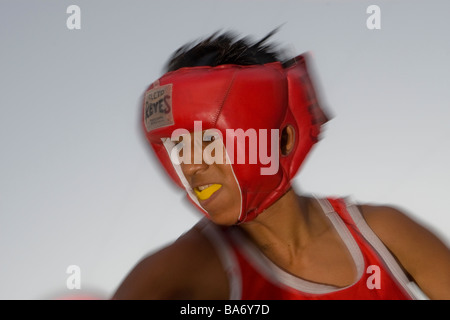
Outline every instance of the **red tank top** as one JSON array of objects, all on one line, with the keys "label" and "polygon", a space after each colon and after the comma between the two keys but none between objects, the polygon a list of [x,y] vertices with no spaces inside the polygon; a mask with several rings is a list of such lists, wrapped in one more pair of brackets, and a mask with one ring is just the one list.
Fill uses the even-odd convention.
[{"label": "red tank top", "polygon": [[199,222],[200,227],[214,245],[220,257],[229,278],[230,286],[230,299],[253,300],[324,300],[336,299],[355,300],[380,299],[384,300],[413,299],[419,298],[417,287],[412,287],[410,282],[394,258],[366,223],[356,206],[343,199],[317,199],[321,206],[345,244],[353,259],[357,272],[357,280],[349,286],[343,287],[337,287],[308,281],[290,274],[278,267],[267,258],[234,227],[223,229],[206,220]]}]

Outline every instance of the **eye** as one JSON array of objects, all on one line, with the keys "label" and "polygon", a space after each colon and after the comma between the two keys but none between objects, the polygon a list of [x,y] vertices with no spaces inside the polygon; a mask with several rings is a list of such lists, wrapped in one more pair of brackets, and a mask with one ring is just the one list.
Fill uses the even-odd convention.
[{"label": "eye", "polygon": [[180,141],[173,141],[173,149],[175,149],[175,151],[179,153],[182,149],[183,151],[184,144],[185,144],[183,140],[181,138]]},{"label": "eye", "polygon": [[203,137],[203,141],[206,142],[211,142],[215,141],[216,137],[212,134],[204,134]]},{"label": "eye", "polygon": [[174,148],[178,151],[182,149],[184,145],[184,142],[182,141],[177,141],[179,142],[175,142],[173,148]]}]

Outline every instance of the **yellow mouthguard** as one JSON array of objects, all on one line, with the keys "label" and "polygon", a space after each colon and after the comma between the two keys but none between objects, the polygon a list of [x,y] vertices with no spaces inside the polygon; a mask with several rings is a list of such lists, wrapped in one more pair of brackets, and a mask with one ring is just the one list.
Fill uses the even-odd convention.
[{"label": "yellow mouthguard", "polygon": [[213,193],[214,193],[222,187],[222,185],[218,184],[212,184],[212,185],[205,189],[201,191],[198,190],[198,188],[194,188],[194,191],[199,200],[205,200],[211,197]]}]

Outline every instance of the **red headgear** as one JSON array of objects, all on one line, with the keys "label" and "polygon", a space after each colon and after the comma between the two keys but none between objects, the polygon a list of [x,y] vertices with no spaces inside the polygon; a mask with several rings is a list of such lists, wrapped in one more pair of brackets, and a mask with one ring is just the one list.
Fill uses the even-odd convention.
[{"label": "red headgear", "polygon": [[[284,66],[279,62],[248,66],[232,65],[186,67],[167,73],[149,87],[145,94],[143,119],[146,136],[164,167],[174,181],[188,192],[188,197],[204,214],[209,215],[202,207],[178,165],[171,160],[171,136],[175,129],[184,129],[188,132],[195,132],[201,120],[201,130],[214,129],[220,133],[223,139],[233,171],[241,192],[241,211],[238,218],[238,222],[250,221],[280,198],[290,187],[290,183],[313,145],[317,142],[321,125],[328,120],[319,105],[306,67],[305,59],[302,55],[295,58],[289,66]],[[293,149],[285,156],[279,149],[282,130],[289,125],[293,127],[295,133]],[[276,160],[276,164],[267,165],[267,159],[257,159],[256,163],[249,163],[249,155],[253,147],[258,147],[260,152],[264,149],[266,155]],[[230,138],[230,130],[235,132],[247,133],[251,130],[259,135],[258,146],[252,146],[243,139],[239,139],[236,134]],[[238,150],[246,150],[246,164],[238,160],[239,152],[229,147],[230,142],[235,144]]]}]

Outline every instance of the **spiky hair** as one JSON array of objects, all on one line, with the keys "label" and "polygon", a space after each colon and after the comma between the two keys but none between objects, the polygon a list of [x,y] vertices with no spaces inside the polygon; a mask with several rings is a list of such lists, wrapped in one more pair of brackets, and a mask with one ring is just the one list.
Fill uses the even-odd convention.
[{"label": "spiky hair", "polygon": [[215,66],[227,64],[248,65],[263,64],[282,60],[283,55],[283,51],[278,49],[275,44],[266,42],[279,30],[275,29],[260,40],[253,43],[249,37],[238,38],[236,34],[232,32],[226,32],[222,33],[216,32],[204,40],[200,40],[186,44],[174,52],[164,68],[164,72],[173,71],[184,67],[207,66]]}]

